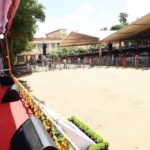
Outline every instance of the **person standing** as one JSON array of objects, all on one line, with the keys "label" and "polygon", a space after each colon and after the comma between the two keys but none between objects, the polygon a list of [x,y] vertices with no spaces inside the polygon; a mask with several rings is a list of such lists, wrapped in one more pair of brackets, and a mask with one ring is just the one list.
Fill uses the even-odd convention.
[{"label": "person standing", "polygon": [[116,67],[118,68],[118,54],[117,52],[114,56],[115,62]]},{"label": "person standing", "polygon": [[92,66],[92,58],[89,58],[89,64],[91,68]]},{"label": "person standing", "polygon": [[111,61],[111,65],[114,66],[115,59],[113,54],[112,53]]},{"label": "person standing", "polygon": [[45,57],[44,64],[45,71],[48,71],[48,61]]},{"label": "person standing", "polygon": [[135,67],[136,69],[138,67],[139,63],[139,55],[136,53],[134,57]]},{"label": "person standing", "polygon": [[81,61],[80,57],[77,58],[78,68],[80,68]]},{"label": "person standing", "polygon": [[63,59],[64,69],[67,69],[67,60],[65,59]]},{"label": "person standing", "polygon": [[122,66],[125,67],[126,67],[126,58],[125,54],[123,54],[122,59]]}]

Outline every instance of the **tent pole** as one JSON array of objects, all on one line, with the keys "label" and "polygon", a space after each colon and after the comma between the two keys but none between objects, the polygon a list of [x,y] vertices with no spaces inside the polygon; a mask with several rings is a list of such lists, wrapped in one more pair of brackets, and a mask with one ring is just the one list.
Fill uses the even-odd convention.
[{"label": "tent pole", "polygon": [[121,41],[119,41],[119,50],[121,50],[122,44],[121,46]]},{"label": "tent pole", "polygon": [[101,57],[102,52],[101,47],[101,43],[98,44],[99,48],[99,57]]},{"label": "tent pole", "polygon": [[6,57],[8,65],[9,72],[11,75],[11,67],[10,58],[8,44],[8,39],[6,33],[5,35],[5,39],[6,53]]},{"label": "tent pole", "polygon": [[100,41],[98,45],[99,49],[99,66],[101,63],[101,59],[102,51],[101,47],[101,43]]}]

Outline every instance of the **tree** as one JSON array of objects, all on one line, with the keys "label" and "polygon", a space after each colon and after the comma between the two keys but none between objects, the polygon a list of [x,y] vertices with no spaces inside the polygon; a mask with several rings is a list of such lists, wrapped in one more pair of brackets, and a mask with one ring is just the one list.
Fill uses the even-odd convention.
[{"label": "tree", "polygon": [[125,12],[123,12],[119,14],[119,20],[120,24],[125,25],[129,24],[128,23],[127,20],[128,14]]},{"label": "tree", "polygon": [[119,30],[124,27],[123,25],[119,24],[115,25],[113,25],[110,30]]},{"label": "tree", "polygon": [[55,51],[51,51],[49,54],[49,56],[53,59],[59,58],[58,57],[58,52]]},{"label": "tree", "polygon": [[107,31],[109,29],[106,27],[104,27],[99,30],[103,31]]},{"label": "tree", "polygon": [[62,48],[58,53],[58,55],[59,57],[64,56],[68,54],[70,50],[67,48]]},{"label": "tree", "polygon": [[69,49],[67,48],[63,48],[61,51],[65,54],[67,54],[69,51]]},{"label": "tree", "polygon": [[32,41],[33,37],[36,32],[38,25],[37,27],[37,22],[44,22],[45,20],[44,6],[41,4],[36,0],[21,0],[17,11],[13,21],[11,31],[8,36],[9,45],[11,60],[12,64],[14,61],[14,59],[18,53],[20,53],[31,48],[30,45],[31,47],[30,41]]},{"label": "tree", "polygon": [[81,47],[80,47],[74,52],[81,53],[87,52],[87,50]]},{"label": "tree", "polygon": [[119,30],[123,28],[128,25],[127,19],[128,15],[126,12],[123,12],[119,14],[119,20],[120,24],[113,25],[110,29],[111,30]]}]

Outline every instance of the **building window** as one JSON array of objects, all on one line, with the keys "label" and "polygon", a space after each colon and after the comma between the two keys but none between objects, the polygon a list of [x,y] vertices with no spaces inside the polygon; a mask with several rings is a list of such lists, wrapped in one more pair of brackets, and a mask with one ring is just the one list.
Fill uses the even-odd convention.
[{"label": "building window", "polygon": [[44,49],[43,48],[43,44],[38,44],[38,50]]},{"label": "building window", "polygon": [[55,48],[55,46],[56,48],[55,43],[51,43],[51,48]]},{"label": "building window", "polygon": [[47,51],[49,48],[49,44],[47,44]]},{"label": "building window", "polygon": [[36,55],[32,55],[30,59],[32,61],[36,61]]},{"label": "building window", "polygon": [[17,62],[24,62],[25,61],[24,56],[18,56],[17,58]]}]

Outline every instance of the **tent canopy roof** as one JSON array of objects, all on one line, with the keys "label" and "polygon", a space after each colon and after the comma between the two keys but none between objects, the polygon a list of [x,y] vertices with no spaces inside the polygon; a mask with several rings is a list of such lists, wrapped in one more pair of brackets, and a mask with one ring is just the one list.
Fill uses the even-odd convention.
[{"label": "tent canopy roof", "polygon": [[16,11],[19,4],[20,0],[0,0],[0,34],[7,33],[9,32],[10,27],[12,23],[12,21]]},{"label": "tent canopy roof", "polygon": [[60,47],[78,46],[87,45],[98,44],[100,39],[105,37],[113,33],[115,31],[85,31],[87,30],[80,32],[70,32],[70,34],[61,42]]},{"label": "tent canopy roof", "polygon": [[116,32],[105,38],[100,41],[101,42],[116,41],[132,40],[141,39],[145,39],[150,37],[150,13],[146,15],[132,23],[126,27]]},{"label": "tent canopy roof", "polygon": [[86,45],[94,44],[98,44],[99,42],[99,38],[97,37],[84,34],[76,32],[71,32],[61,43],[59,46],[62,47],[77,46]]}]

